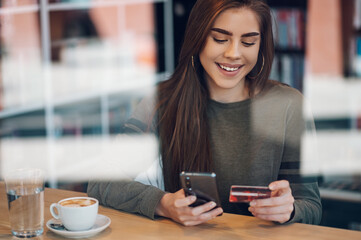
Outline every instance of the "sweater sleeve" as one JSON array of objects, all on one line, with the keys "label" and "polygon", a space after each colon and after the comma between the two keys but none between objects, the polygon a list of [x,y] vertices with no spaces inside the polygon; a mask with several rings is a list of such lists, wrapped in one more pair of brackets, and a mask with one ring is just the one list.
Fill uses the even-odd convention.
[{"label": "sweater sleeve", "polygon": [[109,182],[89,182],[87,192],[89,196],[98,199],[100,204],[105,206],[110,207],[127,212],[133,213],[137,213],[153,219],[155,218],[155,210],[160,200],[164,196],[165,192],[153,186],[147,185],[134,181],[130,181],[124,180],[125,181]]},{"label": "sweater sleeve", "polygon": [[[111,181],[89,181],[87,191],[88,195],[97,199],[98,199],[100,204],[105,206],[132,213],[140,214],[153,219],[155,218],[155,210],[160,200],[164,196],[165,192],[155,186],[144,184],[140,182],[128,179],[127,180]],[[142,134],[148,132],[154,133],[154,126],[150,126],[153,117],[154,101],[154,96],[148,96],[140,102],[130,119],[124,124],[123,129],[124,133],[129,134]]]},{"label": "sweater sleeve", "polygon": [[292,193],[295,199],[294,206],[294,215],[292,219],[290,219],[289,223],[296,222],[312,224],[319,224],[321,220],[322,214],[322,208],[320,198],[320,194],[318,188],[317,182],[310,182],[312,183],[307,183],[291,184]]},{"label": "sweater sleeve", "polygon": [[293,216],[287,223],[298,222],[312,224],[319,224],[321,220],[322,210],[320,195],[316,178],[302,175],[300,170],[301,162],[301,139],[306,125],[303,116],[303,97],[299,93],[289,101],[287,112],[285,118],[285,138],[283,154],[278,178],[279,180],[284,179],[289,181],[293,196],[295,200]]}]

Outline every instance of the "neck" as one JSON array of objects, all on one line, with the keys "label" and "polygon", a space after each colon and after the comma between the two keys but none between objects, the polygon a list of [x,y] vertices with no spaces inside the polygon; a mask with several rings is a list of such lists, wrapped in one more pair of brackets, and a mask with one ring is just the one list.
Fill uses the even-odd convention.
[{"label": "neck", "polygon": [[229,89],[219,88],[217,89],[210,87],[210,98],[218,102],[227,103],[237,102],[245,100],[249,98],[249,91],[244,82],[237,87]]}]

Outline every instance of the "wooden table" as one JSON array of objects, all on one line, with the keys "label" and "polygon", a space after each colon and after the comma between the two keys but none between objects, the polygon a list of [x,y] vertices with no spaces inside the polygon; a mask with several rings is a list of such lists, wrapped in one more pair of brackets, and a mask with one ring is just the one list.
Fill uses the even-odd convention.
[{"label": "wooden table", "polygon": [[[194,240],[205,239],[216,239],[220,240],[235,239],[244,239],[251,240],[258,239],[293,240],[299,239],[306,240],[314,239],[321,240],[338,240],[342,239],[353,240],[361,240],[361,232],[348,230],[303,224],[279,225],[257,219],[253,217],[230,214],[226,214],[200,226],[190,227],[184,227],[174,222],[167,219],[151,220],[141,216],[126,213],[100,206],[99,213],[110,217],[112,222],[110,226],[102,232],[90,239],[186,239],[190,239]],[[11,239],[10,226],[8,218],[8,213],[6,196],[4,183],[0,181],[0,240],[5,239]],[[48,209],[51,203],[56,202],[64,198],[87,195],[84,193],[47,188],[45,191],[45,223],[52,218]],[[50,231],[44,225],[44,234],[36,239],[64,239],[64,238]]]}]

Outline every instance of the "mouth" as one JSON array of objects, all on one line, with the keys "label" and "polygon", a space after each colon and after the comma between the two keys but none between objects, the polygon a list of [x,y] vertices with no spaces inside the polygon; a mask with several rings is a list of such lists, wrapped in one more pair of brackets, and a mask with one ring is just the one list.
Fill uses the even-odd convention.
[{"label": "mouth", "polygon": [[216,63],[218,67],[219,67],[224,70],[228,72],[234,72],[240,69],[243,65],[239,65],[238,63],[238,65],[224,64]]}]

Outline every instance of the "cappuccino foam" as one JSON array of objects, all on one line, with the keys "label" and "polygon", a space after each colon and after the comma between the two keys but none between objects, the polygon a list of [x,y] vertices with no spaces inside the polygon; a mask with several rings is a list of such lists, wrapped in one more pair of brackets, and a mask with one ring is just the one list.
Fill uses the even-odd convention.
[{"label": "cappuccino foam", "polygon": [[86,207],[92,205],[96,203],[96,201],[89,199],[69,199],[71,200],[67,200],[60,203],[60,205],[67,207]]}]

